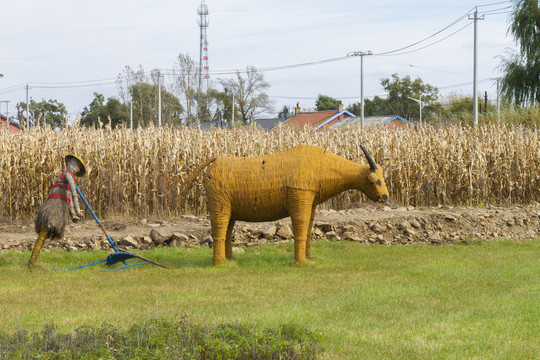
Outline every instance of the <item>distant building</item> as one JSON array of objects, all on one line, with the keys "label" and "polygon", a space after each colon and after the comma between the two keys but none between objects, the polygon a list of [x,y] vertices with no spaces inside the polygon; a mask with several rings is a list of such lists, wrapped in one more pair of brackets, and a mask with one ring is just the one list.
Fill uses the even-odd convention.
[{"label": "distant building", "polygon": [[204,121],[206,122],[200,122],[198,125],[195,123],[190,126],[199,126],[201,130],[223,129],[228,128],[230,128],[228,124],[222,121],[218,121],[208,122]]},{"label": "distant building", "polygon": [[[407,126],[411,126],[416,127],[416,125],[405,119],[401,117],[396,115],[390,116],[374,116],[364,117],[364,127],[377,127],[388,126],[396,128],[399,128]],[[335,127],[360,126],[361,122],[361,118],[347,118],[342,120],[334,123],[330,126]]]},{"label": "distant building", "polygon": [[269,131],[277,127],[284,122],[284,120],[280,118],[266,118],[264,119],[255,119],[253,123],[257,126],[258,126],[267,131]]},{"label": "distant building", "polygon": [[0,131],[7,131],[14,133],[22,132],[23,128],[18,122],[14,122],[10,120],[9,125],[9,131],[8,128],[8,124],[7,119],[4,115],[0,114]]},{"label": "distant building", "polygon": [[343,109],[343,105],[340,103],[337,110],[314,112],[300,112],[298,105],[295,109],[295,115],[283,123],[284,126],[293,126],[301,129],[307,126],[312,128],[317,131],[324,127],[337,123],[350,118],[355,118],[355,115],[348,111]]}]

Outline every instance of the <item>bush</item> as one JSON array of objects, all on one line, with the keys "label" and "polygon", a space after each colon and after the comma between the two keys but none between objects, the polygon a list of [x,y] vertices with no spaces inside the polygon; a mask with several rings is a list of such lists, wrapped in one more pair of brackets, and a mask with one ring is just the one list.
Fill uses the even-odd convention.
[{"label": "bush", "polygon": [[58,333],[55,325],[46,325],[40,333],[29,334],[26,330],[21,330],[12,335],[0,333],[0,358],[13,359],[109,359],[316,359],[319,350],[317,346],[321,335],[294,324],[283,325],[276,329],[258,329],[245,324],[223,324],[212,327],[191,323],[186,316],[174,321],[155,319],[132,325],[130,329],[124,331],[105,322],[101,327],[83,326],[68,334]]}]

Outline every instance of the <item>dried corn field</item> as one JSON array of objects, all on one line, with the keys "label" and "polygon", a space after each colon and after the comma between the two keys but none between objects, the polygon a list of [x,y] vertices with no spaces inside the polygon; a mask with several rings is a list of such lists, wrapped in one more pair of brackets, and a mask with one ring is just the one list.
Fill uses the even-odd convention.
[{"label": "dried corn field", "polygon": [[[134,218],[175,216],[182,213],[205,213],[204,191],[200,181],[189,191],[185,209],[180,208],[180,195],[183,183],[200,162],[212,156],[256,156],[275,152],[300,144],[313,144],[327,149],[354,161],[365,163],[360,144],[364,145],[385,170],[386,181],[392,198],[405,205],[423,206],[442,204],[480,205],[490,203],[528,203],[540,201],[540,137],[537,131],[519,127],[510,128],[491,126],[476,129],[453,126],[437,129],[429,127],[418,130],[372,129],[363,131],[357,128],[317,132],[282,128],[268,133],[257,128],[203,131],[187,127],[108,130],[104,129],[67,128],[56,132],[50,129],[37,129],[17,134],[0,133],[0,218],[7,219],[32,218],[47,196],[56,176],[63,170],[63,156],[71,152],[85,159],[90,175],[79,180],[78,184],[95,211],[102,217],[115,215]],[[324,205],[337,209],[346,208],[366,199],[356,191],[348,191]]]}]

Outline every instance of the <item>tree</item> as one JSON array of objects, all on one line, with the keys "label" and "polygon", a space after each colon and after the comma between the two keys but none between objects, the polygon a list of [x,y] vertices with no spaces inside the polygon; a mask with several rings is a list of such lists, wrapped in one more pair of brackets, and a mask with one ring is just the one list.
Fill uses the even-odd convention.
[{"label": "tree", "polygon": [[[42,124],[46,123],[55,128],[67,125],[66,124],[67,111],[65,105],[55,100],[51,99],[47,101],[43,100],[38,103],[31,99],[29,103],[29,110],[35,121],[38,121]],[[26,102],[20,102],[16,104],[18,118],[23,118],[26,113]]]},{"label": "tree", "polygon": [[520,50],[519,52],[511,52],[508,58],[502,58],[501,67],[504,73],[501,84],[501,89],[506,98],[510,101],[522,105],[528,103],[533,104],[540,101],[540,10],[538,0],[514,0],[514,8],[511,18],[511,24],[509,31],[517,42]]},{"label": "tree", "polygon": [[122,124],[126,124],[129,120],[129,112],[127,106],[121,103],[118,99],[112,98],[108,98],[106,103],[103,95],[98,93],[94,93],[94,98],[87,108],[86,106],[81,113],[81,117],[80,124],[86,126],[99,126],[99,122],[105,124],[109,123],[109,119],[110,117],[111,126],[114,128]]},{"label": "tree", "polygon": [[[376,96],[372,99],[364,99],[364,116],[384,116],[389,114],[389,110],[387,108],[386,99]],[[348,107],[347,110],[357,116],[360,116],[361,112],[360,102],[357,102]]]},{"label": "tree", "polygon": [[273,111],[272,104],[266,92],[270,85],[265,81],[263,74],[257,72],[256,68],[252,66],[248,66],[246,72],[246,77],[242,77],[240,71],[236,71],[236,79],[221,79],[220,82],[222,86],[230,92],[234,93],[236,106],[240,115],[240,120],[245,124],[253,120],[255,116],[266,111],[269,112]]},{"label": "tree", "polygon": [[[437,101],[438,97],[438,89],[424,82],[419,77],[413,81],[409,76],[401,78],[396,74],[392,74],[390,78],[381,79],[381,85],[388,94],[386,99],[376,96],[372,100],[366,99],[364,102],[364,114],[367,116],[377,116],[398,115],[403,117],[408,120],[419,119],[420,112],[419,103],[409,98],[421,99],[425,106],[422,111],[423,118],[428,118],[429,114],[440,111],[442,107]],[[358,116],[360,115],[360,103],[355,103],[347,109]]]},{"label": "tree", "polygon": [[409,75],[401,79],[397,74],[392,74],[391,78],[382,79],[381,84],[388,93],[386,101],[387,110],[389,110],[388,115],[398,115],[408,119],[419,119],[419,115],[420,111],[418,103],[409,98],[421,99],[426,104],[426,114],[430,111],[429,103],[434,102],[438,99],[438,90],[437,88],[425,83],[419,78],[412,81]]},{"label": "tree", "polygon": [[123,70],[117,77],[116,83],[118,87],[119,92],[119,96],[124,105],[128,105],[132,100],[131,96],[132,90],[132,85],[139,83],[144,82],[146,77],[144,70],[140,64],[139,68],[136,72],[128,66],[125,66]]},{"label": "tree", "polygon": [[185,117],[186,124],[193,124],[197,119],[197,107],[198,103],[199,79],[198,73],[199,73],[198,63],[187,54],[180,53],[177,58],[173,68],[174,70],[172,91],[181,101],[186,112]]},{"label": "tree", "polygon": [[[133,103],[133,124],[143,127],[153,124],[158,125],[158,84],[154,85],[142,82],[132,85],[131,90],[131,95]],[[162,125],[180,124],[183,108],[178,99],[174,95],[162,88],[161,90],[162,108]]]},{"label": "tree", "polygon": [[291,118],[292,115],[290,111],[288,106],[285,105],[279,113],[278,116],[279,119],[286,120],[290,118]]},{"label": "tree", "polygon": [[318,111],[337,110],[339,105],[341,102],[338,100],[328,96],[320,94],[317,99],[316,102],[316,111]]}]

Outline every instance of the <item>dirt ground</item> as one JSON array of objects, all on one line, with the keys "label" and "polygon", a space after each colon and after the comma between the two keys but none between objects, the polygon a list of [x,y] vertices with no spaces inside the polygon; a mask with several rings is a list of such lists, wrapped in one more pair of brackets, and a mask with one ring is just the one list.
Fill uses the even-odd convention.
[{"label": "dirt ground", "polygon": [[[313,239],[324,238],[334,241],[346,240],[370,243],[393,244],[424,243],[436,244],[449,243],[461,243],[476,239],[508,238],[518,240],[540,238],[540,204],[516,206],[458,207],[436,207],[422,208],[404,207],[397,204],[381,205],[369,202],[361,204],[356,208],[342,211],[320,210],[316,213]],[[120,247],[126,249],[146,249],[155,246],[211,246],[211,227],[207,216],[199,217],[185,215],[176,218],[164,219],[147,219],[137,220],[117,218],[103,221],[104,228]],[[67,226],[64,239],[46,243],[45,250],[56,247],[72,251],[108,248],[108,243],[101,230],[91,216],[87,214],[81,223],[71,223]],[[290,219],[286,219],[267,223],[251,223],[237,222],[234,233],[234,241],[237,246],[246,246],[269,242],[285,242],[292,241],[292,233],[290,227]],[[31,249],[36,238],[32,221],[9,221],[0,219],[0,251],[25,251]]]}]

